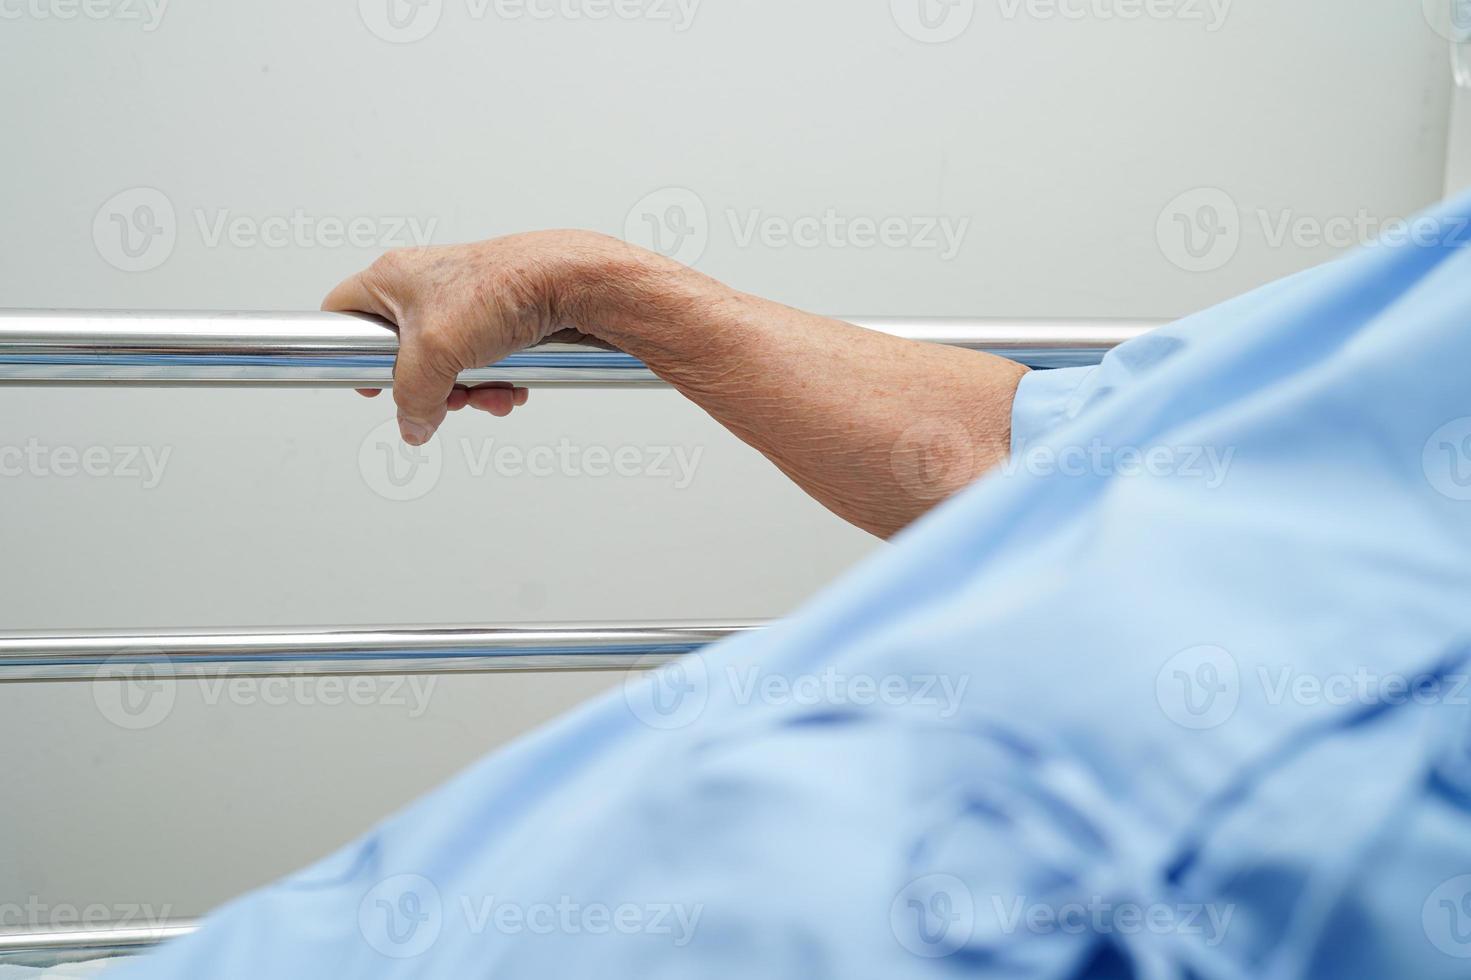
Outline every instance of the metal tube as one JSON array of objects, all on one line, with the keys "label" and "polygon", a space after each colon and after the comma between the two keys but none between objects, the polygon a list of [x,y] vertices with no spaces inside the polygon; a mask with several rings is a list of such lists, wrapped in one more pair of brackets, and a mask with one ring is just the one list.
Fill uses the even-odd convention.
[{"label": "metal tube", "polygon": [[114,926],[103,924],[79,929],[50,929],[30,932],[20,931],[0,932],[0,962],[49,966],[63,962],[136,952],[148,947],[191,933],[198,928],[194,920],[177,920],[165,924],[141,926]]},{"label": "metal tube", "polygon": [[[326,313],[126,312],[112,311],[0,310],[0,385],[45,385],[389,387],[397,334],[383,321],[363,315]],[[857,318],[851,323],[899,336],[999,354],[1039,369],[1095,363],[1111,348],[1159,324],[1135,321],[972,320],[935,318]],[[515,354],[496,365],[463,374],[466,384],[500,381],[533,386],[636,386],[662,383],[637,359],[625,354],[583,345],[545,344]]]},{"label": "metal tube", "polygon": [[0,681],[138,679],[161,680],[176,676],[247,676],[338,673],[353,674],[476,672],[607,669],[653,666],[733,635],[760,628],[760,623],[734,622],[714,624],[606,625],[485,627],[253,629],[229,632],[169,630],[145,633],[67,632],[38,631],[0,634]]}]

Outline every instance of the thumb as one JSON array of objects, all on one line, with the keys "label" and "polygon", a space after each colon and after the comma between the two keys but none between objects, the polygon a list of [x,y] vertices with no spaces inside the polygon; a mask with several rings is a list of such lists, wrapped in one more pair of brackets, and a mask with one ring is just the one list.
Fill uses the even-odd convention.
[{"label": "thumb", "polygon": [[428,443],[448,413],[447,402],[462,367],[453,355],[419,330],[401,331],[400,347],[395,364],[393,396],[397,406],[400,431],[405,442],[413,447]]},{"label": "thumb", "polygon": [[366,270],[350,276],[331,291],[322,303],[322,309],[332,311],[362,311],[383,316],[399,328],[400,346],[394,369],[394,394],[401,436],[408,445],[419,446],[428,442],[447,414],[447,401],[460,370],[471,365],[461,365],[450,348],[439,339],[439,335],[404,316],[398,294],[406,283],[402,254],[387,253]]}]

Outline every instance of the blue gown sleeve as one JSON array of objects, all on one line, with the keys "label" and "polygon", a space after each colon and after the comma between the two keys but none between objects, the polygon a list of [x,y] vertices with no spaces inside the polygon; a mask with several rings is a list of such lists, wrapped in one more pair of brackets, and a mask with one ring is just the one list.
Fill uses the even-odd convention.
[{"label": "blue gown sleeve", "polygon": [[1075,419],[1119,390],[1124,389],[1190,346],[1192,340],[1217,330],[1225,330],[1267,304],[1325,274],[1332,264],[1305,270],[1233,300],[1155,330],[1127,342],[1107,353],[1098,365],[1033,371],[1023,377],[1013,402],[1011,448],[1015,455],[1060,425]]}]

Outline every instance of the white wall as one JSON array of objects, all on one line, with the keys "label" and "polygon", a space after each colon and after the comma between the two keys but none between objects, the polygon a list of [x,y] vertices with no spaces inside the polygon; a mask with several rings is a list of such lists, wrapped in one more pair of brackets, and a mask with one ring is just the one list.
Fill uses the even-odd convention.
[{"label": "white wall", "polygon": [[[335,280],[371,260],[377,247],[339,247],[318,234],[280,248],[210,240],[215,221],[287,217],[418,221],[440,243],[556,225],[638,234],[685,203],[700,267],[752,291],[830,313],[1170,317],[1339,253],[1305,238],[1272,241],[1279,220],[1406,216],[1438,196],[1444,177],[1449,84],[1444,40],[1403,0],[1215,0],[1177,0],[1174,17],[1121,20],[1108,0],[1068,0],[1064,18],[1041,0],[960,0],[948,43],[920,43],[913,0],[703,0],[684,30],[666,20],[504,17],[472,0],[427,0],[432,32],[409,44],[382,40],[384,1],[171,3],[154,26],[133,0],[103,20],[56,18],[68,0],[1,0],[0,306],[309,309]],[[440,440],[446,455],[438,485],[412,503],[383,499],[383,474],[359,455],[391,406],[332,392],[0,389],[0,444],[170,452],[157,487],[125,476],[66,479],[36,471],[0,479],[0,628],[767,617],[781,614],[875,546],[787,485],[763,462],[670,393],[539,392],[513,420],[455,417]],[[387,702],[363,708],[233,703],[187,686],[162,724],[127,732],[105,719],[88,684],[0,684],[0,903],[149,904],[191,914],[322,853],[498,742],[615,680],[614,676],[440,677],[422,717]],[[693,479],[473,476],[461,444],[556,445],[563,437],[581,446],[675,447],[702,454]],[[790,220],[831,210],[848,219],[939,219],[965,231],[953,256],[927,247],[792,247],[738,236],[753,215]],[[112,219],[151,199],[161,236],[129,272]],[[1214,205],[1223,233],[1199,256],[1185,251],[1177,218],[1206,217]]]}]

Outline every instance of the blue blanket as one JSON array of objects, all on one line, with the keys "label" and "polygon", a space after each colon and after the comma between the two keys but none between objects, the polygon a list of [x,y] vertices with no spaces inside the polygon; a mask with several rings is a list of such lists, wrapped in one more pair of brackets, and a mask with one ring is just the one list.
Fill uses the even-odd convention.
[{"label": "blue blanket", "polygon": [[932,977],[1465,978],[1471,966],[1471,451],[1471,197],[1435,209],[1403,234],[1121,346],[1100,367],[1030,374],[1016,400],[1013,461],[942,507],[787,621],[639,679],[489,758],[318,865],[226,905],[195,935],[107,973],[108,980],[321,977],[891,978]]}]

